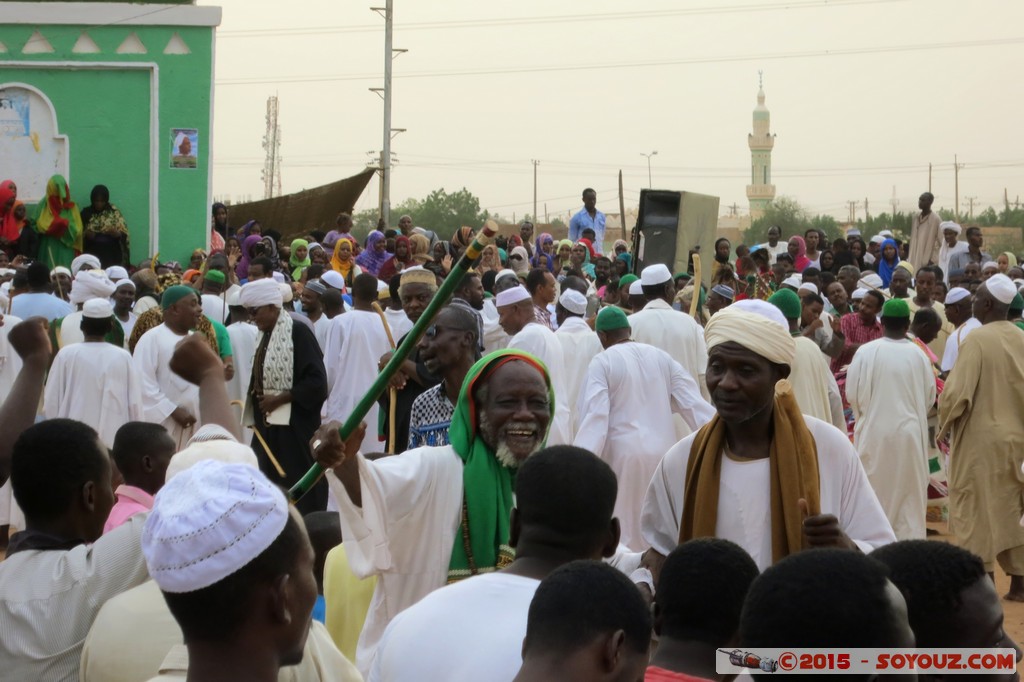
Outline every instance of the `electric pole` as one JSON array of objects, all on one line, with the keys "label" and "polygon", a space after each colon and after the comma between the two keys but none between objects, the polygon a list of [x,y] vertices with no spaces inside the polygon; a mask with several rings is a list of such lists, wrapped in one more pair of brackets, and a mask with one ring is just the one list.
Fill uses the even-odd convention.
[{"label": "electric pole", "polygon": [[933,164],[929,163],[928,168],[928,192],[931,193],[932,191],[932,165]]},{"label": "electric pole", "polygon": [[892,214],[894,218],[897,212],[899,202],[896,195],[896,188],[894,184],[893,189],[893,193],[891,201],[892,209]]},{"label": "electric pole", "polygon": [[954,155],[954,164],[955,186],[955,216],[958,221],[960,219],[959,208],[959,171],[962,165],[957,162],[957,155]]},{"label": "electric pole", "polygon": [[653,188],[652,187],[651,162],[651,157],[658,154],[656,150],[649,153],[642,153],[639,155],[647,157],[648,172],[649,178],[649,189]]},{"label": "electric pole", "polygon": [[969,205],[969,220],[973,220],[973,209],[975,201],[977,201],[977,197],[972,196],[970,197],[965,197],[965,201],[967,201]]},{"label": "electric pole", "polygon": [[851,225],[856,223],[856,211],[858,207],[860,202],[855,200],[847,201],[849,209],[849,222]]},{"label": "electric pole", "polygon": [[866,197],[864,202],[865,210],[865,222],[866,222],[870,221],[869,208],[868,198]]},{"label": "electric pole", "polygon": [[385,20],[384,79],[384,88],[369,88],[382,97],[384,110],[383,115],[383,149],[381,155],[381,197],[380,214],[386,225],[390,226],[390,186],[392,162],[391,155],[391,142],[395,134],[405,132],[404,128],[396,129],[391,126],[392,114],[392,63],[396,54],[406,53],[407,49],[393,49],[393,0],[386,0],[385,7],[370,7],[372,11],[382,14]]},{"label": "electric pole", "polygon": [[532,219],[534,223],[539,222],[537,214],[537,168],[540,162],[539,160],[531,160],[533,167],[533,212]]},{"label": "electric pole", "polygon": [[264,183],[264,199],[280,196],[282,191],[281,178],[280,137],[280,128],[278,119],[279,111],[279,103],[277,95],[268,98],[266,116],[266,130],[262,145],[265,152],[265,161],[262,176]]}]

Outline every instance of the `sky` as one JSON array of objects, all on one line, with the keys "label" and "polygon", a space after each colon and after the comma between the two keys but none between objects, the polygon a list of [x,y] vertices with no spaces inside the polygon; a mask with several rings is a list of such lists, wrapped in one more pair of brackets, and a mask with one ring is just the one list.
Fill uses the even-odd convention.
[{"label": "sky", "polygon": [[[723,215],[734,202],[746,214],[750,161],[747,139],[761,71],[776,144],[772,160],[777,196],[792,196],[811,211],[847,219],[850,201],[858,201],[857,216],[891,211],[894,192],[900,211],[916,208],[918,194],[928,189],[928,163],[937,207],[954,208],[954,155],[960,163],[960,210],[1001,204],[1005,187],[1012,201],[1024,191],[1024,152],[1019,131],[1024,90],[1011,84],[1024,58],[1024,2],[997,0],[643,0],[627,3],[602,0],[520,1],[513,3],[394,0],[394,47],[409,50],[394,58],[392,127],[407,129],[393,140],[392,205],[442,187],[450,192],[465,187],[480,198],[482,207],[510,218],[533,212],[533,159],[537,165],[538,213],[563,217],[579,209],[582,188],[598,190],[598,209],[618,213],[617,172],[623,170],[627,209],[648,184],[648,153],[653,187],[718,195]],[[266,99],[279,96],[283,192],[288,193],[331,182],[360,172],[382,147],[383,103],[371,89],[383,85],[384,20],[365,3],[312,0],[271,3],[264,0],[199,0],[224,8],[215,51],[214,195],[235,200],[262,198]],[[379,187],[374,179],[355,209],[376,207]]]}]

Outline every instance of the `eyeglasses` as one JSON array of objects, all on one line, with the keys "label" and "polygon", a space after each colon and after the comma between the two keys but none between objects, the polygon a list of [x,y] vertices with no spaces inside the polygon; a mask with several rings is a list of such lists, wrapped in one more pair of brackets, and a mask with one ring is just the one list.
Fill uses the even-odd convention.
[{"label": "eyeglasses", "polygon": [[424,334],[424,338],[435,338],[438,334],[446,329],[457,331],[455,328],[441,326],[441,325],[434,324],[427,328]]},{"label": "eyeglasses", "polygon": [[517,254],[514,254],[509,256],[510,260],[522,260],[522,256]]}]

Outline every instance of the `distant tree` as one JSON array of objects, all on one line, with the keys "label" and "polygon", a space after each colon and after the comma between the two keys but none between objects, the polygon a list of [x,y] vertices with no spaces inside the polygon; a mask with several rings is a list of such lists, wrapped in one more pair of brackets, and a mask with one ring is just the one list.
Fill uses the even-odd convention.
[{"label": "distant tree", "polygon": [[353,231],[359,234],[367,234],[372,230],[376,228],[380,215],[378,208],[372,208],[366,210],[357,212],[352,216],[353,220]]},{"label": "distant tree", "polygon": [[768,229],[772,226],[780,226],[784,240],[797,234],[802,236],[805,229],[810,226],[810,219],[806,210],[794,198],[782,196],[769,203],[762,215],[752,222],[751,226],[743,234],[744,244],[751,245],[766,242]]},{"label": "distant tree", "polygon": [[416,226],[435,231],[444,239],[449,239],[456,230],[463,226],[479,227],[481,223],[489,217],[488,212],[481,210],[479,199],[465,188],[449,194],[443,188],[432,191],[410,214]]},{"label": "distant tree", "polygon": [[552,219],[550,224],[552,228],[559,229],[567,230],[568,228],[567,224],[558,217]]},{"label": "distant tree", "polygon": [[977,216],[976,221],[980,226],[993,226],[1000,225],[999,216],[993,207],[990,206]]}]

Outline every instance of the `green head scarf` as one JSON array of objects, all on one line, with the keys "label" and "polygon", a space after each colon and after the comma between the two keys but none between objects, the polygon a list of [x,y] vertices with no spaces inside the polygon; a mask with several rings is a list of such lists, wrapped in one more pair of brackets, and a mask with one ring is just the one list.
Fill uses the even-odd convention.
[{"label": "green head scarf", "polygon": [[477,574],[496,570],[511,562],[513,552],[509,545],[509,517],[513,504],[513,490],[515,471],[500,464],[491,448],[484,442],[478,431],[479,419],[476,402],[477,389],[502,365],[515,361],[525,362],[536,368],[543,376],[548,389],[549,409],[553,417],[555,402],[551,381],[545,365],[531,354],[514,349],[505,349],[490,354],[475,363],[468,372],[461,388],[449,430],[450,443],[463,462],[463,512],[452,550],[448,574],[449,583]]},{"label": "green head scarf", "polygon": [[[311,261],[310,254],[308,250],[309,244],[307,240],[303,239],[295,239],[291,242],[290,249],[289,264],[292,269],[292,277],[294,281],[300,281],[303,270],[311,265]],[[303,247],[307,248],[306,258],[302,259],[298,259],[296,255],[297,249]]]}]

